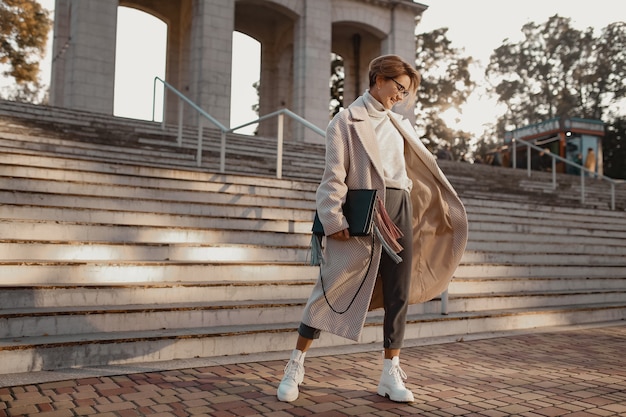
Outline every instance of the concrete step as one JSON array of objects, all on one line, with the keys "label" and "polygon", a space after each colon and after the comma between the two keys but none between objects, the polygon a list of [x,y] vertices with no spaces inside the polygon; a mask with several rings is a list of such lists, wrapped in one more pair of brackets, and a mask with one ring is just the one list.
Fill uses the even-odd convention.
[{"label": "concrete step", "polygon": [[504,245],[508,242],[513,245],[522,244],[544,244],[558,246],[565,249],[569,246],[574,246],[583,245],[583,247],[595,246],[612,248],[620,253],[623,253],[624,239],[618,236],[614,238],[606,237],[603,235],[602,231],[592,230],[585,233],[578,231],[576,235],[562,234],[560,229],[556,228],[546,230],[552,234],[541,231],[545,229],[534,228],[530,231],[523,233],[518,232],[511,225],[493,224],[489,225],[481,224],[474,224],[469,233],[469,243],[476,242],[477,245],[499,243]]},{"label": "concrete step", "polygon": [[[60,208],[108,210],[114,212],[127,212],[131,214],[154,213],[178,216],[198,216],[218,218],[233,218],[262,220],[275,220],[290,219],[294,221],[303,221],[312,222],[314,215],[314,207],[309,208],[269,207],[252,205],[248,206],[238,204],[226,203],[222,204],[216,203],[210,205],[197,201],[179,202],[153,198],[136,198],[120,196],[115,197],[111,196],[60,195],[53,193],[21,191],[0,190],[0,201],[4,203],[19,206],[32,206]],[[63,217],[58,220],[71,220]]]},{"label": "concrete step", "polygon": [[[218,260],[222,262],[248,261],[253,262],[296,262],[305,263],[310,260],[310,249],[308,244],[297,247],[281,246],[272,246],[261,241],[255,244],[239,244],[219,243],[214,245],[201,243],[144,243],[126,242],[120,243],[84,241],[68,241],[55,240],[51,242],[13,241],[7,236],[3,235],[4,241],[0,241],[0,261],[22,260],[27,261],[45,260],[52,261],[170,261],[203,261]],[[545,252],[537,252],[533,245],[529,245],[526,252],[511,244],[512,249],[519,252],[505,252],[502,247],[495,251],[488,252],[478,251],[465,251],[462,260],[464,264],[531,264],[553,265],[573,264],[626,266],[626,260],[623,247],[616,247],[609,253],[601,252],[586,254],[583,248],[576,253],[568,253],[566,246],[559,251]]]},{"label": "concrete step", "polygon": [[[236,198],[237,205],[227,203],[212,205],[195,202],[189,204],[181,202],[168,202],[161,200],[144,200],[143,208],[144,212],[136,212],[136,201],[129,197],[116,199],[108,197],[50,195],[46,193],[35,193],[15,191],[0,191],[0,201],[4,204],[0,209],[3,219],[29,219],[52,220],[64,222],[88,222],[94,218],[100,219],[100,223],[147,225],[157,226],[174,225],[182,227],[226,227],[235,229],[248,228],[251,223],[257,225],[257,230],[292,231],[302,233],[310,233],[311,222],[315,209],[271,207],[239,206]],[[474,240],[478,241],[512,239],[523,242],[530,237],[537,237],[536,241],[545,243],[577,240],[581,244],[590,244],[599,243],[610,246],[621,246],[625,244],[626,230],[618,224],[591,223],[591,227],[581,223],[577,226],[562,220],[538,224],[530,221],[513,223],[498,221],[489,222],[485,220],[470,222],[470,242]],[[273,200],[278,204],[283,204],[278,200]],[[170,219],[177,216],[178,221]]]},{"label": "concrete step", "polygon": [[[190,329],[159,330],[56,336],[29,337],[27,341],[4,339],[0,341],[0,351],[4,360],[4,373],[14,373],[98,365],[103,363],[114,364],[129,364],[143,362],[151,362],[196,357],[211,357],[277,351],[287,351],[293,348],[297,323],[291,322],[272,325],[218,326]],[[493,311],[488,315],[478,312],[455,313],[444,316],[438,314],[409,316],[406,340],[445,336],[454,336],[461,340],[467,335],[479,333],[491,333],[521,329],[529,329],[551,325],[581,324],[624,319],[626,315],[626,307],[622,304],[589,305],[575,307],[565,306],[535,309]],[[382,332],[380,315],[367,320],[360,343],[373,343],[379,341]],[[324,333],[315,346],[322,347],[353,344],[353,342]]]},{"label": "concrete step", "polygon": [[[236,203],[245,206],[283,207],[302,208],[313,211],[315,205],[313,192],[304,192],[294,197],[268,195],[271,191],[266,189],[262,195],[256,195],[257,190],[235,185],[227,192],[217,189],[217,183],[212,188],[203,183],[196,182],[189,184],[173,180],[171,185],[165,184],[159,186],[157,180],[145,181],[138,177],[120,177],[119,181],[113,181],[112,175],[105,176],[98,182],[86,182],[90,179],[95,180],[96,175],[86,175],[94,178],[81,177],[80,181],[69,181],[66,174],[62,180],[47,179],[17,178],[16,168],[0,166],[0,170],[10,171],[4,177],[0,176],[2,189],[36,193],[50,193],[73,196],[108,196],[117,198],[130,197],[148,200],[223,204]],[[467,207],[470,224],[483,223],[509,223],[515,220],[515,224],[532,226],[543,225],[577,229],[606,227],[606,220],[611,219],[612,230],[620,229],[626,232],[626,218],[622,216],[607,216],[598,219],[574,212],[565,218],[559,213],[534,210],[531,216],[526,209],[513,209],[508,207],[484,206],[472,206],[470,202]],[[187,190],[173,187],[186,186]],[[135,185],[131,182],[139,182],[143,185]],[[107,178],[109,182],[103,182]],[[237,187],[240,192],[236,193]]]},{"label": "concrete step", "polygon": [[603,223],[603,219],[610,219],[618,224],[623,225],[626,219],[623,212],[618,211],[593,209],[584,207],[572,207],[560,205],[542,205],[537,202],[529,203],[514,203],[506,200],[494,199],[486,200],[469,197],[463,197],[462,199],[470,216],[474,214],[489,214],[497,217],[502,216],[514,219],[522,219],[526,218],[542,220],[547,219],[562,219],[579,221],[584,224],[589,222],[594,223]]},{"label": "concrete step", "polygon": [[[514,224],[521,228],[537,226],[554,227],[560,227],[573,230],[580,229],[608,229],[622,232],[626,231],[626,224],[622,219],[609,216],[604,216],[600,218],[594,218],[578,216],[564,216],[561,214],[551,214],[547,216],[540,217],[536,215],[511,213],[505,214],[494,214],[484,209],[480,209],[486,212],[479,212],[472,207],[468,207],[468,219],[470,223],[484,224],[503,223]],[[610,228],[607,223],[610,223]]]},{"label": "concrete step", "polygon": [[[95,219],[99,223],[90,223],[93,219],[85,219],[85,223],[75,222],[65,222],[52,219],[37,219],[34,214],[48,211],[13,206],[3,212],[17,216],[17,211],[31,218],[10,218],[0,219],[0,235],[5,242],[86,242],[95,243],[102,242],[118,244],[136,243],[171,245],[182,244],[217,245],[259,245],[297,247],[309,246],[311,237],[309,230],[305,233],[292,233],[260,229],[253,231],[243,229],[241,224],[235,221],[222,222],[211,229],[201,222],[195,227],[185,227],[178,225],[146,225],[122,223],[121,224],[101,222],[101,219]],[[229,224],[236,228],[228,229]],[[116,220],[112,215],[110,220]]]},{"label": "concrete step", "polygon": [[[260,280],[173,282],[142,282],[66,284],[3,285],[0,294],[0,310],[22,308],[45,307],[117,306],[135,304],[140,301],[149,305],[177,302],[206,302],[260,300],[307,299],[317,276],[315,275],[306,280],[286,279],[264,281]],[[510,297],[514,295],[572,293],[582,292],[625,291],[624,278],[573,278],[569,277],[557,278],[522,278],[501,277],[493,278],[453,279],[448,290],[450,300],[472,296],[485,297]]]},{"label": "concrete step", "polygon": [[604,290],[622,290],[626,289],[624,277],[608,278],[610,277],[571,277],[567,276],[561,277],[541,277],[515,277],[465,278],[455,277],[451,282],[448,289],[449,297],[469,294],[484,295],[508,293],[517,293],[524,294],[535,291],[550,293],[557,291],[573,291]]},{"label": "concrete step", "polygon": [[135,305],[47,308],[42,307],[4,310],[0,311],[0,340],[10,338],[18,334],[23,341],[29,337],[79,335],[97,333],[114,333],[184,329],[188,331],[198,328],[226,326],[237,326],[252,323],[259,325],[280,324],[301,313],[303,306],[303,300],[255,300],[246,302],[190,302],[173,304]]},{"label": "concrete step", "polygon": [[306,263],[310,258],[309,247],[279,247],[273,246],[223,244],[211,245],[205,245],[181,243],[177,244],[141,244],[129,243],[115,244],[111,243],[69,242],[56,241],[51,243],[42,243],[26,242],[22,243],[0,242],[0,262],[18,260],[27,262],[40,260],[57,261],[90,261],[94,262],[129,261],[174,261],[197,262],[207,261],[234,262],[289,262]]},{"label": "concrete step", "polygon": [[[160,213],[150,212],[140,213],[132,211],[132,204],[127,202],[129,211],[111,210],[101,210],[94,207],[88,209],[78,210],[67,206],[67,200],[64,206],[58,207],[42,207],[23,205],[26,199],[19,199],[22,204],[11,204],[5,203],[0,206],[0,218],[7,220],[34,220],[82,223],[140,226],[172,227],[179,230],[187,228],[202,229],[256,230],[268,232],[299,233],[307,234],[310,240],[313,212],[308,212],[308,221],[305,213],[301,213],[302,221],[296,221],[285,218],[281,219],[277,218],[238,218],[230,216],[227,208],[222,208],[222,216],[215,216],[206,206],[199,209],[205,211],[207,215],[189,215],[189,213]],[[253,214],[241,209],[240,214],[251,215]],[[30,201],[37,204],[37,201],[31,196]]]},{"label": "concrete step", "polygon": [[297,208],[309,210],[314,210],[315,205],[314,201],[291,197],[258,196],[253,194],[244,193],[238,194],[204,190],[200,191],[190,191],[152,187],[143,187],[127,185],[60,181],[55,181],[39,179],[25,179],[0,176],[0,190],[19,190],[23,193],[48,194],[57,194],[61,196],[80,196],[91,197],[95,196],[113,198],[118,200],[124,198],[132,198],[145,201],[157,201],[167,203],[171,202],[182,203],[220,204],[225,205],[235,203],[240,206],[249,207],[255,207],[262,206],[268,208]]},{"label": "concrete step", "polygon": [[525,265],[529,264],[550,265],[597,265],[620,266],[626,267],[626,258],[624,254],[626,246],[617,248],[613,254],[601,253],[594,254],[574,253],[567,253],[565,248],[554,257],[555,253],[535,252],[520,253],[512,252],[488,252],[466,251],[463,257],[463,264],[488,264]]},{"label": "concrete step", "polygon": [[614,245],[608,244],[604,238],[596,238],[595,241],[590,241],[586,237],[584,242],[580,242],[575,245],[569,244],[564,246],[563,241],[564,237],[559,235],[542,235],[544,236],[533,235],[534,239],[527,242],[512,237],[508,240],[502,240],[502,237],[495,233],[482,233],[471,231],[471,239],[468,243],[466,253],[473,252],[486,253],[549,254],[551,255],[558,254],[601,255],[613,255],[624,256],[626,249],[621,245],[619,239],[613,239]]},{"label": "concrete step", "polygon": [[274,279],[269,281],[254,280],[246,281],[175,282],[171,283],[163,282],[152,283],[146,282],[127,282],[115,284],[103,284],[89,283],[82,285],[17,285],[13,286],[3,285],[0,294],[0,312],[12,309],[55,308],[60,309],[70,306],[74,308],[100,306],[116,307],[141,303],[148,306],[152,306],[170,303],[208,303],[244,301],[270,299],[275,302],[292,299],[307,299],[314,284],[314,279],[278,280]]},{"label": "concrete step", "polygon": [[[257,298],[249,301],[207,301],[133,305],[40,307],[4,309],[0,312],[0,339],[12,337],[19,334],[20,338],[87,334],[98,332],[104,333],[155,330],[190,329],[223,325],[240,326],[252,323],[268,325],[289,322],[292,318],[300,315],[306,299],[265,300]],[[512,309],[543,308],[557,306],[570,306],[596,304],[611,304],[623,302],[626,290],[587,290],[589,291],[514,293],[504,293],[493,295],[456,295],[450,297],[448,314],[456,312],[468,312]],[[383,315],[380,310],[369,315],[373,317]],[[418,307],[420,315],[425,313],[423,307],[429,303]],[[415,310],[409,314],[418,314]]]},{"label": "concrete step", "polygon": [[454,277],[463,279],[478,278],[502,278],[506,277],[525,278],[537,277],[552,278],[561,278],[565,277],[578,278],[624,278],[626,271],[623,265],[601,265],[600,267],[581,263],[575,264],[548,265],[536,264],[461,264],[455,272]]},{"label": "concrete step", "polygon": [[[85,183],[90,185],[95,184],[100,184],[112,187],[132,187],[163,190],[163,192],[176,191],[217,193],[230,196],[248,195],[299,200],[315,200],[315,184],[295,183],[298,189],[286,188],[281,180],[269,181],[260,178],[256,184],[247,177],[221,175],[213,176],[200,176],[193,172],[179,171],[180,176],[170,171],[170,177],[161,176],[158,170],[142,172],[130,172],[130,170],[121,170],[121,172],[105,169],[101,172],[96,170],[100,167],[83,164],[75,168],[61,168],[50,166],[57,158],[42,160],[38,157],[36,161],[31,158],[10,158],[10,165],[0,152],[0,175],[6,178],[42,180],[65,182],[76,184]],[[26,166],[29,163],[37,165]]]},{"label": "concrete step", "polygon": [[[90,160],[115,161],[122,163],[136,163],[139,157],[142,164],[155,166],[190,167],[197,166],[196,144],[198,139],[194,137],[187,140],[180,146],[174,142],[174,137],[170,134],[166,140],[153,140],[140,138],[133,131],[121,132],[124,137],[132,138],[128,142],[111,146],[99,139],[98,135],[84,129],[71,132],[79,136],[77,141],[45,136],[45,132],[21,132],[17,133],[3,132],[4,139],[0,138],[0,146],[8,150],[12,148],[20,149],[24,152],[50,152],[52,147],[54,154]],[[269,141],[264,138],[250,138],[240,135],[228,135],[226,146],[226,155],[227,171],[255,175],[276,175],[276,148],[275,141]],[[285,144],[283,148],[283,171],[291,177],[300,178],[321,178],[324,161],[323,154],[303,162],[297,160],[302,157],[298,148]],[[218,170],[220,166],[220,153],[221,145],[218,137],[210,133],[203,138],[202,169]]]},{"label": "concrete step", "polygon": [[120,161],[140,162],[168,161],[174,165],[179,164],[183,165],[195,162],[195,154],[180,151],[143,149],[136,147],[121,147],[117,144],[95,143],[80,141],[59,139],[46,136],[44,131],[41,135],[34,135],[27,133],[9,133],[3,132],[0,141],[0,148],[7,151],[14,149],[24,152],[38,153],[38,152],[92,159],[112,159],[119,158]]},{"label": "concrete step", "polygon": [[603,241],[611,242],[623,245],[624,238],[626,237],[625,231],[618,228],[611,228],[608,223],[601,228],[590,228],[571,226],[560,227],[558,223],[551,225],[542,225],[531,222],[525,223],[504,223],[500,222],[494,223],[478,222],[474,222],[470,231],[471,234],[478,232],[488,232],[492,235],[498,233],[494,236],[503,240],[504,236],[511,235],[513,240],[518,239],[523,240],[525,235],[539,236],[544,235],[549,242],[551,236],[559,236],[563,238],[563,244],[571,239],[590,238],[599,238]]},{"label": "concrete step", "polygon": [[458,295],[492,295],[512,293],[524,294],[534,292],[554,293],[556,291],[587,291],[604,290],[609,291],[625,289],[624,277],[597,277],[593,278],[587,277],[579,277],[581,278],[563,276],[565,277],[525,277],[521,278],[511,277],[477,278],[459,278],[455,277],[450,283],[448,289],[449,297],[454,297]]},{"label": "concrete step", "polygon": [[17,285],[76,284],[102,283],[113,284],[122,284],[126,282],[136,282],[139,278],[143,283],[208,282],[253,282],[258,281],[316,279],[318,274],[318,267],[304,265],[299,263],[233,262],[187,262],[161,261],[123,262],[118,260],[110,262],[99,260],[92,262],[78,261],[53,262],[42,260],[28,262],[11,262],[7,261],[0,263],[0,274],[3,278],[3,285],[13,286]]},{"label": "concrete step", "polygon": [[[241,263],[152,261],[132,262],[113,261],[109,262],[98,260],[92,262],[84,261],[69,261],[57,262],[39,260],[30,262],[20,261],[5,261],[0,264],[0,274],[3,278],[3,285],[82,284],[91,282],[112,283],[135,282],[139,276],[146,282],[211,281],[230,281],[239,282],[249,280],[253,277],[257,280],[267,280],[278,277],[288,280],[299,279],[312,279],[317,277],[318,268],[298,263]],[[538,277],[557,278],[568,277],[583,278],[624,278],[624,265],[607,265],[597,266],[580,264],[576,265],[546,265],[536,264],[526,265],[482,264],[460,264],[455,273],[455,277],[466,279],[474,278],[527,277]]]},{"label": "concrete step", "polygon": [[214,183],[221,183],[226,187],[231,184],[246,185],[253,187],[268,187],[281,189],[276,191],[290,194],[290,190],[315,191],[319,182],[288,179],[278,179],[265,176],[222,174],[190,167],[182,169],[173,169],[169,167],[149,166],[141,165],[137,163],[133,164],[115,163],[66,157],[55,155],[42,155],[34,153],[12,152],[4,151],[0,153],[0,164],[14,167],[18,166],[37,167],[52,170],[67,170],[103,174],[112,174],[133,177],[142,177],[165,180],[196,181]]},{"label": "concrete step", "polygon": [[550,291],[535,287],[533,291],[517,292],[505,292],[478,294],[461,294],[453,293],[449,295],[448,306],[448,312],[476,312],[481,311],[486,313],[492,310],[536,308],[544,308],[556,306],[572,306],[594,304],[618,304],[626,300],[626,289],[622,288],[613,290],[603,289],[572,290],[566,291],[561,289]]}]

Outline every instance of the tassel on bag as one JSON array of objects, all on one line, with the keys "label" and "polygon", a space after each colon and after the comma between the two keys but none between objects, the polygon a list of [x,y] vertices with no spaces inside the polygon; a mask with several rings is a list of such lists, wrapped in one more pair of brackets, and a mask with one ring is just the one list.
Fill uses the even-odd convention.
[{"label": "tassel on bag", "polygon": [[313,234],[311,240],[311,265],[316,266],[320,265],[324,262],[322,251],[322,236],[320,235]]},{"label": "tassel on bag", "polygon": [[374,223],[376,233],[381,242],[383,247],[390,257],[397,263],[401,262],[402,258],[397,254],[404,249],[396,240],[403,236],[402,232],[393,222],[386,211],[384,205],[380,199],[377,199],[377,208],[374,219]]},{"label": "tassel on bag", "polygon": [[375,226],[374,228],[378,239],[381,241],[382,246],[385,251],[393,261],[397,264],[401,262],[402,262],[402,258],[392,249],[382,235],[378,227]]}]

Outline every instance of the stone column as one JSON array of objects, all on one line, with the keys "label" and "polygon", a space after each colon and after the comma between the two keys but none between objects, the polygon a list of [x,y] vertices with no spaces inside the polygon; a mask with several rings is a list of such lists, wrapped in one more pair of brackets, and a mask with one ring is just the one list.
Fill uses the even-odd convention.
[{"label": "stone column", "polygon": [[[293,68],[294,78],[293,111],[324,130],[329,123],[329,84],[332,20],[332,8],[330,0],[305,1],[303,15],[295,27],[294,56]],[[324,138],[299,124],[295,124],[296,140],[317,143],[324,143]]]},{"label": "stone column", "polygon": [[101,0],[95,1],[73,0],[57,0],[55,4],[55,15],[52,71],[51,78],[50,105],[104,113],[113,115],[115,67],[116,33],[118,0]]},{"label": "stone column", "polygon": [[[416,4],[409,6],[404,6],[396,3],[390,10],[391,26],[389,34],[383,44],[383,54],[395,54],[400,56],[415,67],[416,47],[415,34],[416,20],[416,16],[422,13],[425,9]],[[407,107],[401,106],[397,106],[393,109],[406,117],[413,123],[415,122],[414,105]]]},{"label": "stone column", "polygon": [[234,26],[235,1],[213,0],[193,0],[193,9],[189,72],[190,73],[189,98],[206,112],[212,116],[225,126],[229,127],[230,119],[230,102],[232,51],[232,41]]}]

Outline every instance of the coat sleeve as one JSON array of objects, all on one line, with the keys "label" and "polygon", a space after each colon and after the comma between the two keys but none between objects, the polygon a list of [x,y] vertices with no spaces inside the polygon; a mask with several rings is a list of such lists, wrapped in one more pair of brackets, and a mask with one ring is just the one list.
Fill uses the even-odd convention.
[{"label": "coat sleeve", "polygon": [[345,116],[346,112],[341,112],[329,124],[326,134],[325,168],[322,179],[316,193],[316,205],[319,217],[326,234],[329,235],[348,228],[348,224],[342,212],[342,206],[345,201],[348,188],[345,182],[350,163],[349,158],[347,134],[349,129],[347,120],[340,116]]}]

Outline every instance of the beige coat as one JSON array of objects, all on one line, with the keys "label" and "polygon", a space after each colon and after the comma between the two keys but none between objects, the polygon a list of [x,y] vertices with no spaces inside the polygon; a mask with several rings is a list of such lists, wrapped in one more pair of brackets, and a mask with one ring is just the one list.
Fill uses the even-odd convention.
[{"label": "beige coat", "polygon": [[[413,258],[410,303],[415,304],[427,301],[440,295],[446,288],[462,257],[467,241],[467,219],[464,207],[453,188],[437,165],[434,157],[421,142],[409,121],[392,112],[392,121],[405,139],[405,156],[408,177],[413,181],[411,196],[413,207]],[[359,341],[368,310],[382,308],[381,287],[376,282],[382,247],[378,239],[373,242],[372,266],[368,269],[372,245],[372,237],[352,237],[344,242],[326,238],[320,270],[323,281],[318,279],[304,310],[302,322],[312,327],[353,340]],[[341,209],[348,189],[377,189],[380,197],[384,202],[385,192],[383,169],[379,148],[363,99],[359,97],[349,108],[337,114],[328,126],[326,138],[326,168],[316,195],[318,213],[327,235],[334,233],[349,227]]]}]

